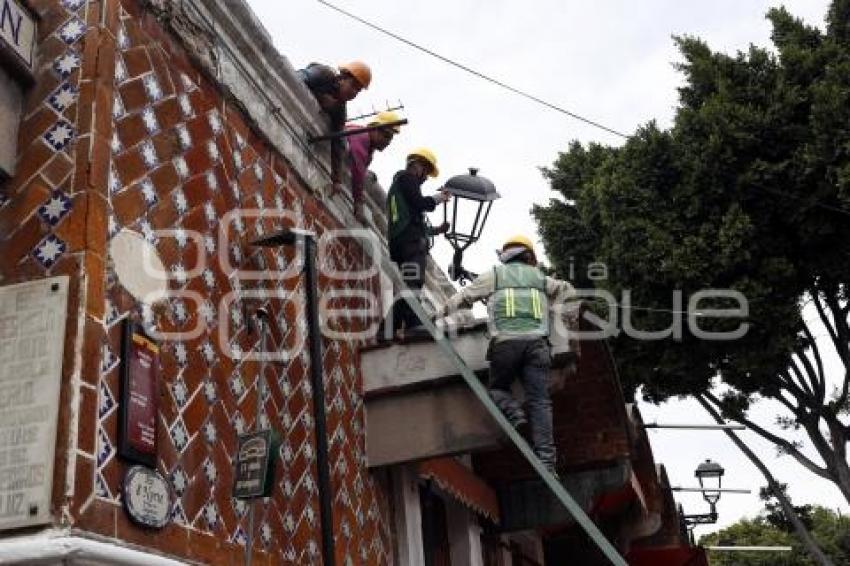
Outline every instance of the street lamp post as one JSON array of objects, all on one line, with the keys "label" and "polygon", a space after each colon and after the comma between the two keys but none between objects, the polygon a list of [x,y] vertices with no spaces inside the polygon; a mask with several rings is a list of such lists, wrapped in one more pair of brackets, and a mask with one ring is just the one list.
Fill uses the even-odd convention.
[{"label": "street lamp post", "polygon": [[[501,198],[493,183],[488,179],[478,175],[478,170],[470,167],[469,174],[455,176],[449,179],[442,189],[453,196],[451,214],[451,219],[449,219],[449,204],[444,202],[444,222],[450,222],[450,230],[444,235],[455,250],[449,272],[453,280],[458,281],[463,285],[465,281],[474,279],[475,275],[462,267],[462,257],[465,250],[480,238],[494,200]],[[462,224],[457,221],[460,217]]]},{"label": "street lamp post", "polygon": [[693,528],[697,525],[717,523],[718,515],[716,509],[716,505],[720,498],[721,494],[722,477],[726,471],[719,464],[708,459],[699,465],[695,471],[695,476],[699,482],[703,497],[710,506],[709,513],[701,514],[685,515],[680,504],[679,508],[680,518],[682,522],[683,530],[688,531],[691,544],[693,544]]}]

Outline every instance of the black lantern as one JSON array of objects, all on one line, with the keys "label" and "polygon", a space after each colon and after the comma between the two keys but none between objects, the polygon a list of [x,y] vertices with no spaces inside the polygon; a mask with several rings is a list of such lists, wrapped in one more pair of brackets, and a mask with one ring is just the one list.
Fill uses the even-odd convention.
[{"label": "black lantern", "polygon": [[708,459],[699,465],[695,471],[695,475],[699,482],[701,488],[703,488],[703,497],[711,506],[713,512],[716,504],[720,498],[721,492],[722,477],[725,471],[720,464],[719,464]]},{"label": "black lantern", "polygon": [[444,235],[455,251],[449,273],[455,281],[460,280],[462,284],[476,276],[462,267],[462,257],[465,250],[480,238],[482,232],[494,200],[501,198],[493,183],[488,179],[478,175],[478,170],[470,167],[469,174],[454,176],[444,185],[443,190],[454,197],[452,201],[451,219],[449,216],[449,204],[444,202],[444,221],[450,224],[449,232]]}]

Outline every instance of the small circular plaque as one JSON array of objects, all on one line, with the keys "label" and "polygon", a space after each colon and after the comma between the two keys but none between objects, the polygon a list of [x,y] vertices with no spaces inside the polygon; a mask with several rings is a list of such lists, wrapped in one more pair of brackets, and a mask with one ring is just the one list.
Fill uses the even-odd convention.
[{"label": "small circular plaque", "polygon": [[110,240],[109,249],[115,272],[121,285],[137,300],[150,305],[167,296],[168,287],[168,273],[154,245],[147,241],[143,235],[127,229],[123,229]]},{"label": "small circular plaque", "polygon": [[141,466],[134,466],[127,471],[123,484],[123,498],[125,509],[133,521],[141,525],[159,529],[170,523],[172,503],[171,491],[168,483],[157,471]]}]

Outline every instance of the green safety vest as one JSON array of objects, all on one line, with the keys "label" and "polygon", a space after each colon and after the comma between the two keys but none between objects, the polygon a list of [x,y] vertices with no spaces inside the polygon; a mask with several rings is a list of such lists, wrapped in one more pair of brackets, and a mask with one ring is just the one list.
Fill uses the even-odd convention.
[{"label": "green safety vest", "polygon": [[549,331],[548,318],[549,303],[545,290],[545,275],[538,269],[523,263],[511,263],[494,267],[494,293],[489,302],[491,319],[498,333],[522,336],[547,336]]},{"label": "green safety vest", "polygon": [[410,223],[410,213],[406,199],[402,196],[396,188],[394,183],[389,192],[387,199],[388,223],[388,239],[392,240],[400,235]]}]

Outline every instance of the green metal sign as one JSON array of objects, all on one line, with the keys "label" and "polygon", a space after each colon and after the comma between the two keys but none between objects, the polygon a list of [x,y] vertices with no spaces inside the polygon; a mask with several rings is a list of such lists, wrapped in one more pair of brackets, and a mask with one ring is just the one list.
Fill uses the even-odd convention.
[{"label": "green metal sign", "polygon": [[278,443],[272,430],[267,429],[254,432],[246,433],[239,436],[235,467],[235,477],[233,491],[233,496],[238,499],[251,499],[270,496],[272,491],[275,455]]}]

